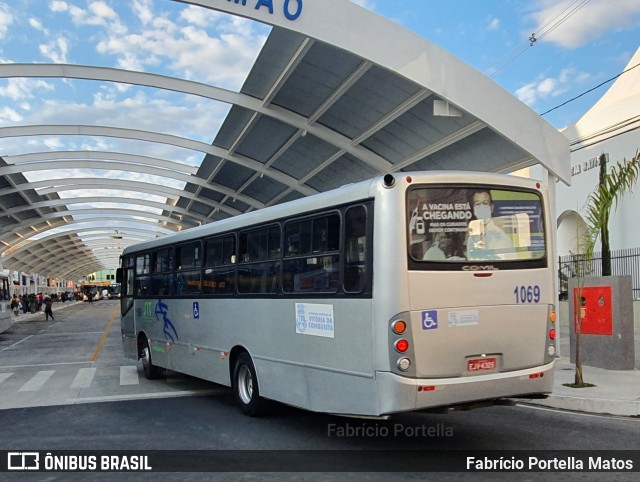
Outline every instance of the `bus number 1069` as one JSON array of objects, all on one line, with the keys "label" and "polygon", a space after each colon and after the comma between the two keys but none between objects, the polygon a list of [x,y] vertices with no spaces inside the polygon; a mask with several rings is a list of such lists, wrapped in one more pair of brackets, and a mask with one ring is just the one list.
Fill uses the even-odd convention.
[{"label": "bus number 1069", "polygon": [[516,286],[513,292],[515,295],[515,300],[516,304],[539,303],[541,296],[541,291],[540,286],[536,285],[530,285],[526,286]]}]

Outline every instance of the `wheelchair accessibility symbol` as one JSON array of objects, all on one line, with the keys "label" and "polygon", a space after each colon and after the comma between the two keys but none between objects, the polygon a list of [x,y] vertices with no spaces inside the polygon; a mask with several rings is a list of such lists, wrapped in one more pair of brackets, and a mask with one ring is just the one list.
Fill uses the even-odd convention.
[{"label": "wheelchair accessibility symbol", "polygon": [[199,319],[199,302],[193,302],[193,315],[194,319]]},{"label": "wheelchair accessibility symbol", "polygon": [[422,312],[422,326],[423,330],[438,329],[438,321],[437,310],[430,310]]}]

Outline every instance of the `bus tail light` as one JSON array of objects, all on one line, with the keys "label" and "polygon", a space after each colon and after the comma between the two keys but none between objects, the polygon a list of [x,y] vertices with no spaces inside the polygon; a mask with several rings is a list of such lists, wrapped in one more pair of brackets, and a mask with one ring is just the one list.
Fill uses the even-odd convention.
[{"label": "bus tail light", "polygon": [[409,348],[409,342],[405,339],[400,339],[395,342],[395,346],[396,350],[400,353],[402,353],[406,352]]},{"label": "bus tail light", "polygon": [[436,386],[417,386],[417,391],[419,392],[434,391],[436,390]]},{"label": "bus tail light", "polygon": [[406,323],[402,320],[397,320],[392,323],[391,327],[394,333],[399,335],[404,333],[405,332],[407,327]]},{"label": "bus tail light", "polygon": [[416,377],[416,372],[415,357],[412,334],[412,330],[410,324],[412,321],[412,314],[408,312],[402,312],[389,319],[388,331],[389,369],[397,375],[405,377]]},{"label": "bus tail light", "polygon": [[548,305],[547,318],[547,344],[546,351],[544,355],[545,359],[545,364],[551,363],[554,359],[556,355],[556,341],[558,334],[556,325],[557,319],[557,313],[553,304]]},{"label": "bus tail light", "polygon": [[398,359],[397,364],[398,368],[402,371],[406,371],[410,368],[411,364],[411,360],[405,357],[401,357],[403,358]]}]

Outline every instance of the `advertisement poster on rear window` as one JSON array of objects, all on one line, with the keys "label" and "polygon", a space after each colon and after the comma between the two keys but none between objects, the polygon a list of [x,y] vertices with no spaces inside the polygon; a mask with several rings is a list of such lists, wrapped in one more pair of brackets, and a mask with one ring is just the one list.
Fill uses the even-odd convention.
[{"label": "advertisement poster on rear window", "polygon": [[446,262],[461,262],[468,261],[538,259],[544,257],[545,245],[541,198],[537,193],[490,187],[418,187],[409,191],[407,201],[407,220],[410,257],[417,261]]}]

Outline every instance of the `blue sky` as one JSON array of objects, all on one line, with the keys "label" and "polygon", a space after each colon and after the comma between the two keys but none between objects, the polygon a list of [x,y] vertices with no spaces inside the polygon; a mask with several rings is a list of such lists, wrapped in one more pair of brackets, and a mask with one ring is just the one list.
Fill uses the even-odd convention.
[{"label": "blue sky", "polygon": [[[476,69],[482,71],[537,112],[542,113],[580,94],[620,73],[640,46],[640,1],[636,0],[481,0],[368,0],[360,3],[416,32],[449,51]],[[573,124],[597,101],[611,84],[607,84],[588,95],[548,114],[543,117],[557,128]],[[539,40],[533,44],[528,40],[533,32]]]},{"label": "blue sky", "polygon": [[[490,77],[540,114],[620,73],[640,45],[640,0],[357,0],[359,4],[402,25],[437,44]],[[180,77],[235,90],[239,89],[270,29],[251,21],[166,0],[0,0],[0,63],[69,63],[131,69]],[[91,124],[126,127],[164,132],[210,143],[228,110],[228,106],[201,98],[140,87],[92,81],[18,78],[0,80],[0,127],[33,124]],[[197,166],[203,155],[163,145],[143,145],[133,141],[65,136],[39,136],[24,138],[0,138],[0,153],[3,157],[32,152],[79,149],[120,151],[173,159],[190,166]],[[574,123],[600,98],[610,84],[544,116],[557,129]],[[30,181],[55,177],[88,177],[81,170],[60,172],[45,170],[24,173]],[[133,178],[180,188],[180,183],[151,178],[145,174],[106,172],[93,175]],[[68,191],[59,195],[69,197],[87,194]],[[534,32],[537,40],[532,45],[528,38]]]}]

